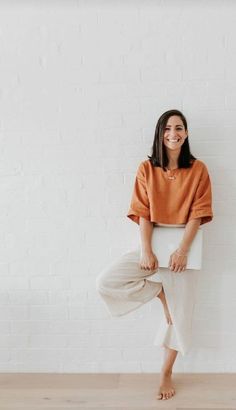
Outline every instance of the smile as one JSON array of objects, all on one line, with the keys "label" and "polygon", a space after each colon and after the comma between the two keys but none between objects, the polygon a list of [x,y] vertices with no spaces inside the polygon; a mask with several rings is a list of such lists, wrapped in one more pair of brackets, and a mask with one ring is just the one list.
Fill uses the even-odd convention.
[{"label": "smile", "polygon": [[176,143],[180,141],[180,139],[174,140],[167,139],[168,141],[172,143]]}]

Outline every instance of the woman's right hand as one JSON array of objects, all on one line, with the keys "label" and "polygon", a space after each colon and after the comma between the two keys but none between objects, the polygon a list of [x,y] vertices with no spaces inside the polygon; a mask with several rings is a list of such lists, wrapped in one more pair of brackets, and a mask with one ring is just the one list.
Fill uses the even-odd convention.
[{"label": "woman's right hand", "polygon": [[157,270],[158,268],[158,260],[155,254],[151,251],[143,251],[141,252],[140,263],[140,268],[144,270]]}]

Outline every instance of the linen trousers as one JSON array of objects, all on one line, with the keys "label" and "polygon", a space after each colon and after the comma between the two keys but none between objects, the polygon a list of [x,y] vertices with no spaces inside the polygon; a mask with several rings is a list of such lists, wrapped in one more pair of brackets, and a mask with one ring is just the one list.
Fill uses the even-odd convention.
[{"label": "linen trousers", "polygon": [[179,273],[171,271],[169,268],[159,268],[155,270],[143,270],[139,266],[141,249],[137,248],[122,255],[103,270],[96,279],[96,288],[102,299],[110,315],[114,317],[125,315],[137,309],[157,296],[163,287],[168,307],[172,321],[172,325],[168,324],[164,315],[162,320],[159,324],[157,333],[153,344],[160,347],[168,347],[178,351],[185,355],[191,347],[192,323],[198,276],[199,274],[197,270],[187,269]]}]

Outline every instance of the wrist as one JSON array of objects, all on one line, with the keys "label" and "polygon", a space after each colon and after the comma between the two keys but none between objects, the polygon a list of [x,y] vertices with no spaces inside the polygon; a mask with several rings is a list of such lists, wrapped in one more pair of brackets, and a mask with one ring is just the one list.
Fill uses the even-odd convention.
[{"label": "wrist", "polygon": [[180,244],[178,248],[178,250],[179,250],[184,253],[188,253],[190,249],[190,246],[188,246]]},{"label": "wrist", "polygon": [[148,254],[152,253],[152,248],[148,247],[142,247],[141,249],[142,253],[144,253]]},{"label": "wrist", "polygon": [[176,253],[180,256],[187,256],[188,252],[189,252],[189,248],[178,247],[175,252]]}]

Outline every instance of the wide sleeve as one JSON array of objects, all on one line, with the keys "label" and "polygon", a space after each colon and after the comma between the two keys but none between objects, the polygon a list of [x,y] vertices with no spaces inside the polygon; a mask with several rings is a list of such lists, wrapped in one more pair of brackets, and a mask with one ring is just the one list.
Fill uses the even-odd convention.
[{"label": "wide sleeve", "polygon": [[213,219],[212,202],[212,194],[211,183],[207,168],[204,163],[203,168],[198,186],[191,206],[188,220],[196,218],[201,218],[201,225],[205,223],[209,222]]},{"label": "wide sleeve", "polygon": [[138,168],[136,175],[130,206],[127,216],[129,218],[138,224],[140,223],[139,218],[142,217],[150,221],[150,208],[148,196],[147,192],[146,179],[144,164],[142,162]]}]

